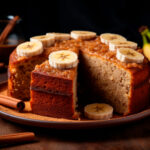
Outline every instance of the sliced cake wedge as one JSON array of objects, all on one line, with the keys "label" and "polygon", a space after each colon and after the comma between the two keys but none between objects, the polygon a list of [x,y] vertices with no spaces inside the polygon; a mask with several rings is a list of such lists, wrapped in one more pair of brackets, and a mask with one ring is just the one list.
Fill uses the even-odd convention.
[{"label": "sliced cake wedge", "polygon": [[[46,61],[40,65],[36,66],[34,71],[32,71],[31,76],[31,101],[30,101],[32,109],[32,112],[36,114],[47,116],[58,118],[77,119],[78,117],[78,113],[76,112],[77,100],[77,65],[70,68],[66,68],[61,69],[56,67],[56,65],[50,65],[50,62],[48,60]],[[77,55],[78,51],[77,50],[73,53]]]}]

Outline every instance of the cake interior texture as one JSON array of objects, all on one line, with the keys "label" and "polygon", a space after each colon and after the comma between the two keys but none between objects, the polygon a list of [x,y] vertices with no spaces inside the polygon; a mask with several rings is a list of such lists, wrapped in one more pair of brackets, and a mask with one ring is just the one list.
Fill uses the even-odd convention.
[{"label": "cake interior texture", "polygon": [[[89,87],[92,94],[93,99],[96,99],[100,101],[104,100],[106,102],[110,104],[114,107],[115,112],[126,115],[132,113],[137,112],[148,106],[149,100],[149,81],[148,83],[150,73],[149,72],[150,68],[145,58],[144,61],[142,64],[132,63],[124,63],[118,60],[117,60],[115,51],[110,51],[108,46],[100,42],[99,38],[97,38],[97,39],[89,41],[85,41],[82,46],[80,50],[80,64],[81,68],[80,70],[84,76],[83,81],[85,78],[85,80],[84,84],[88,83],[86,87]],[[142,53],[142,50],[138,49],[139,52]]]},{"label": "cake interior texture", "polygon": [[[131,111],[130,105],[132,106],[135,105],[135,108],[131,110],[136,112],[139,110],[138,105],[139,105],[139,101],[143,102],[143,107],[141,102],[141,109],[145,107],[147,103],[148,106],[148,94],[149,84],[144,82],[140,86],[132,84],[132,83],[134,76],[131,72],[113,63],[106,60],[104,60],[95,56],[92,56],[85,53],[81,55],[81,64],[83,65],[82,70],[84,70],[85,77],[88,82],[88,88],[89,86],[92,92],[93,90],[93,99],[95,95],[95,98],[102,99],[104,98],[105,101],[113,106],[115,111],[121,114],[126,114],[131,113]],[[135,95],[137,99],[133,99],[135,98]]]}]

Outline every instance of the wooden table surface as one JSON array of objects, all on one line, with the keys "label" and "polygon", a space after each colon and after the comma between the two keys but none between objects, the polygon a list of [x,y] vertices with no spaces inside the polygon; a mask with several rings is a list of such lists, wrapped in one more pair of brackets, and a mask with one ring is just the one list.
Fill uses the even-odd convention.
[{"label": "wooden table surface", "polygon": [[0,149],[7,150],[85,150],[139,150],[150,150],[150,117],[144,119],[134,123],[123,125],[117,127],[105,128],[101,129],[83,130],[57,130],[53,129],[41,128],[34,127],[22,125],[10,122],[6,120],[2,119],[0,119],[0,135],[2,135],[12,133],[23,132],[30,131],[35,133],[36,137],[36,141],[31,143],[27,143],[18,145],[11,145],[3,147],[0,146]]}]

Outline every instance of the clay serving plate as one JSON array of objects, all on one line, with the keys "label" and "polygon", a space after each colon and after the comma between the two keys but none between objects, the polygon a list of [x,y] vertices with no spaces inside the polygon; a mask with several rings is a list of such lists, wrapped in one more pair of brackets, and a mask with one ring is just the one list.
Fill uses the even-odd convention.
[{"label": "clay serving plate", "polygon": [[[86,129],[95,128],[110,127],[128,123],[140,120],[148,116],[150,116],[150,108],[148,108],[138,113],[126,116],[124,116],[114,115],[113,118],[112,118],[108,120],[88,120],[85,118],[81,118],[81,120],[74,120],[62,119],[54,118],[43,116],[38,115],[26,112],[19,112],[13,109],[8,108],[1,105],[0,106],[0,117],[10,121],[15,122],[21,124],[33,126],[49,128],[62,129]],[[4,83],[0,85],[0,94],[8,95],[7,94],[7,83]]]}]

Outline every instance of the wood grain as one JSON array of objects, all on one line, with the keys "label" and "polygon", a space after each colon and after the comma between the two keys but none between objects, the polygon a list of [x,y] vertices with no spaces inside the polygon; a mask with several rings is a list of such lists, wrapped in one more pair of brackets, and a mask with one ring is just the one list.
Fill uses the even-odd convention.
[{"label": "wood grain", "polygon": [[47,149],[58,150],[85,150],[83,149],[92,150],[145,150],[149,150],[150,146],[150,133],[149,135],[150,127],[150,118],[148,118],[143,120],[136,123],[131,124],[122,126],[107,128],[100,129],[84,130],[60,130],[48,129],[33,127],[26,126],[17,124],[1,119],[0,120],[0,135],[12,133],[23,132],[34,132],[37,138],[38,142],[32,143],[23,144],[11,145],[13,146],[0,147],[0,149],[5,150],[43,150]]}]

